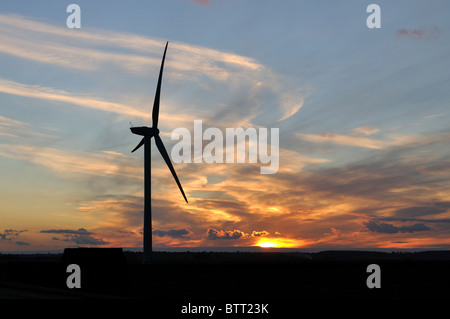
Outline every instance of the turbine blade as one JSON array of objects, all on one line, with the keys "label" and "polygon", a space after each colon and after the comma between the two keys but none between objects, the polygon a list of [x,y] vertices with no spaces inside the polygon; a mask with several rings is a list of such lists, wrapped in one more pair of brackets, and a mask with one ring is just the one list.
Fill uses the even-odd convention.
[{"label": "turbine blade", "polygon": [[159,76],[158,81],[157,88],[155,96],[152,114],[153,128],[157,128],[159,115],[160,96],[162,77],[164,64],[168,43],[167,41],[165,48],[161,64]]},{"label": "turbine blade", "polygon": [[187,204],[188,202],[182,187],[175,171],[173,167],[170,159],[161,139],[158,133],[154,136],[155,138],[156,145],[166,163],[170,170],[182,194],[186,202]]},{"label": "turbine blade", "polygon": [[131,151],[132,153],[136,151],[138,149],[143,145],[144,145],[144,142],[145,138],[143,138],[135,148]]}]

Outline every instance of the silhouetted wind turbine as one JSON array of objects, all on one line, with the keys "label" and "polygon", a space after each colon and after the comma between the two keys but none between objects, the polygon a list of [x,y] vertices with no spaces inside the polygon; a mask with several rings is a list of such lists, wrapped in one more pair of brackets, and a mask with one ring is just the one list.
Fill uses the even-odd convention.
[{"label": "silhouetted wind turbine", "polygon": [[135,134],[143,136],[142,140],[139,143],[132,151],[133,152],[140,148],[144,144],[144,221],[143,248],[144,254],[143,263],[151,263],[152,245],[152,232],[151,209],[151,138],[154,137],[157,148],[165,161],[171,172],[186,202],[188,202],[184,192],[167,152],[159,135],[158,122],[160,103],[160,98],[161,84],[164,64],[168,43],[167,41],[165,48],[161,64],[157,87],[154,102],[152,114],[152,127],[143,126],[141,127],[131,127],[130,129],[134,135]]}]

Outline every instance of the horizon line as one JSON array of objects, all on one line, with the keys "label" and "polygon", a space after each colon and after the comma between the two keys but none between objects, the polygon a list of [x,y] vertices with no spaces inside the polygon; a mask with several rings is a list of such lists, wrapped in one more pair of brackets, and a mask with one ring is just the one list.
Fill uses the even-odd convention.
[{"label": "horizon line", "polygon": [[[275,247],[243,246],[230,246],[216,247],[200,246],[198,247],[153,247],[154,252],[209,252],[213,253],[218,252],[236,252],[284,252],[288,253],[293,252],[306,253],[316,253],[328,251],[341,252],[345,251],[364,252],[383,252],[387,253],[392,252],[415,252],[438,251],[450,251],[448,248],[380,248],[374,247],[370,248],[364,247],[343,247],[339,248],[333,247],[309,248]],[[0,255],[17,254],[17,255],[38,254],[62,254],[66,248],[118,248],[122,248],[124,252],[130,252],[143,253],[143,247],[106,247],[80,246],[78,247],[67,247],[59,249],[51,249],[15,251],[0,251]]]}]

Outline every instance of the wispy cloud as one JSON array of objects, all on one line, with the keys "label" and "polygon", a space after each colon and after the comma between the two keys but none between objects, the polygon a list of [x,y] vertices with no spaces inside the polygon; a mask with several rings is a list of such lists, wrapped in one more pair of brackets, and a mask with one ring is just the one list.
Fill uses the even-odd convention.
[{"label": "wispy cloud", "polygon": [[[6,15],[0,15],[0,51],[19,58],[55,66],[102,74],[107,74],[114,70],[120,70],[124,72],[139,75],[155,74],[159,64],[164,41],[158,39],[123,33],[91,29],[87,32],[75,33],[47,24],[29,20],[25,17]],[[246,91],[248,106],[242,105],[236,110],[246,109],[252,105],[253,112],[246,115],[250,120],[262,112],[255,112],[254,105],[262,107],[261,101],[264,95],[265,104],[270,103],[272,109],[276,108],[280,111],[279,120],[284,120],[294,115],[301,107],[308,92],[304,85],[277,74],[254,59],[227,52],[176,42],[170,42],[170,55],[166,64],[166,74],[169,79],[197,83],[200,89],[214,89],[225,84],[232,90]],[[24,96],[61,101],[87,107],[92,107],[106,111],[125,113],[145,117],[141,112],[135,111],[118,103],[108,102],[96,97],[86,97],[49,87],[39,87],[6,80],[1,81],[2,92]],[[242,112],[235,112],[235,119],[242,119]],[[226,104],[233,100],[224,100]],[[121,52],[114,52],[114,48]]]},{"label": "wispy cloud", "polygon": [[[142,106],[132,105],[128,105],[120,103],[107,101],[97,97],[66,91],[38,85],[28,85],[0,78],[0,92],[31,98],[47,100],[65,103],[62,105],[76,105],[85,108],[99,110],[122,115],[129,119],[132,118],[138,118],[149,121],[151,117],[151,113],[142,111]],[[194,117],[188,116],[174,115],[165,110],[160,115],[161,121],[169,122],[173,125],[177,125],[181,126],[193,123]],[[0,134],[15,136],[14,134],[5,130],[11,126],[11,121],[8,122],[4,116],[0,128]],[[25,128],[30,125],[24,124],[23,127]]]},{"label": "wispy cloud", "polygon": [[115,177],[119,176],[131,178],[142,179],[142,170],[136,165],[129,165],[134,159],[119,153],[107,151],[97,153],[93,153],[70,151],[65,151],[53,148],[45,147],[39,147],[27,145],[20,145],[0,144],[0,155],[5,157],[27,161],[44,166],[62,175],[74,177],[79,176],[79,174],[86,174],[105,177]]},{"label": "wispy cloud", "polygon": [[364,135],[372,135],[379,132],[379,128],[377,128],[373,126],[362,126],[354,129],[352,130],[356,133]]},{"label": "wispy cloud", "polygon": [[130,116],[149,117],[148,113],[145,113],[128,106],[112,102],[108,102],[98,98],[85,96],[51,88],[37,85],[29,85],[3,79],[0,78],[0,92],[22,96],[31,98],[35,98],[55,101],[74,104],[79,106],[111,112],[129,115]]},{"label": "wispy cloud", "polygon": [[[161,49],[165,40],[141,36],[133,34],[109,31],[89,28],[89,32],[74,33],[64,28],[30,20],[25,17],[10,15],[0,15],[0,34],[8,37],[5,42],[16,48],[36,46],[38,52],[51,56],[51,52],[55,50],[54,54],[58,59],[45,59],[41,62],[59,64],[60,57],[63,66],[85,69],[81,64],[70,65],[63,62],[69,61],[76,57],[76,62],[85,57],[89,61],[95,62],[91,69],[98,69],[94,66],[99,64],[103,58],[127,69],[127,61],[142,66],[142,61],[158,67],[160,63]],[[176,42],[172,42],[170,48],[174,50],[170,58],[173,63],[169,68],[183,70],[197,70],[208,74],[212,71],[225,70],[218,65],[214,66],[217,62],[243,70],[260,70],[264,67],[253,59],[222,51]],[[124,54],[117,54],[109,50],[112,46],[130,50]],[[151,57],[130,54],[134,51],[154,55]],[[20,57],[28,59],[34,59],[32,52]],[[6,53],[14,55],[14,51],[9,52],[6,46],[2,47]],[[35,44],[37,38],[45,41]],[[74,54],[64,58],[64,54],[70,53]],[[130,71],[139,71],[131,66]],[[92,51],[86,48],[94,47]],[[70,43],[76,42],[76,45]],[[81,49],[78,45],[82,45]]]},{"label": "wispy cloud", "polygon": [[18,136],[16,128],[19,127],[21,128],[20,132],[26,131],[26,130],[30,128],[30,124],[8,118],[0,115],[0,135],[11,137],[20,137]]},{"label": "wispy cloud", "polygon": [[366,148],[373,149],[381,149],[385,148],[388,144],[387,142],[375,139],[364,137],[347,135],[337,134],[330,132],[315,134],[308,134],[298,133],[297,137],[303,140],[316,143],[325,143],[350,146]]},{"label": "wispy cloud", "polygon": [[[47,139],[53,136],[50,134],[39,131],[35,128],[29,123],[2,116],[0,114],[0,136],[12,138],[16,140],[19,139],[25,140],[36,137],[41,137]],[[43,129],[49,130],[47,127]]]},{"label": "wispy cloud", "polygon": [[[439,141],[443,141],[449,137],[450,133],[442,133],[423,135],[413,134],[415,135],[389,135],[384,140],[359,136],[353,135],[336,134],[332,132],[324,132],[326,133],[314,134],[309,134],[297,133],[296,136],[303,140],[316,143],[325,143],[339,145],[373,149],[381,150],[393,147],[408,147],[431,143]],[[366,133],[370,132],[366,129],[359,129],[358,133],[364,132]]]}]

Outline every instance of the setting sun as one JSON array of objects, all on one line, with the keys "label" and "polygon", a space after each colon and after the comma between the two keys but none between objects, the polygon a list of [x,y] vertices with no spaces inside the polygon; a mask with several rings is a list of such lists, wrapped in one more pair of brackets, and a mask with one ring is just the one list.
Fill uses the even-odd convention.
[{"label": "setting sun", "polygon": [[257,246],[265,248],[286,248],[293,247],[297,246],[297,241],[291,239],[273,238],[260,238],[255,246]]}]

